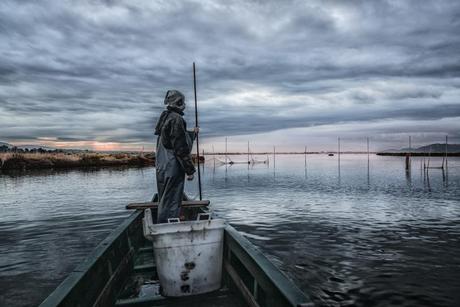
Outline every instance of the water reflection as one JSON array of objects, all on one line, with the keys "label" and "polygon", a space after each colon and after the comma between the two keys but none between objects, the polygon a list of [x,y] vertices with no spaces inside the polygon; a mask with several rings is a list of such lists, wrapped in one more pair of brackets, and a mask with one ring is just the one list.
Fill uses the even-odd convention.
[{"label": "water reflection", "polygon": [[412,170],[408,169],[406,171],[405,169],[406,183],[407,186],[410,190],[412,185],[411,171]]},{"label": "water reflection", "polygon": [[[460,267],[460,173],[460,159],[450,159],[448,174],[436,171],[424,172],[420,180],[405,173],[403,160],[398,157],[372,157],[342,154],[339,169],[335,158],[324,155],[309,155],[307,165],[305,156],[276,156],[276,166],[257,164],[250,167],[246,165],[218,166],[212,160],[202,167],[204,199],[210,199],[216,212],[225,217],[266,253],[271,259],[320,305],[354,305],[361,306],[382,305],[423,306],[454,305],[458,298]],[[124,168],[80,171],[45,171],[0,175],[0,289],[0,306],[37,305],[108,233],[129,213],[123,208],[128,203],[149,200],[155,191],[155,172],[153,168]],[[196,180],[186,185],[190,195],[197,195]]]}]

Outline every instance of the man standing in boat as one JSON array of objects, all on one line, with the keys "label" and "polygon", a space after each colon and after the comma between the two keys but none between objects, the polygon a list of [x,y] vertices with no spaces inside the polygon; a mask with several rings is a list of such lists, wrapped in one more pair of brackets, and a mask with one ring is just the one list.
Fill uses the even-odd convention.
[{"label": "man standing in boat", "polygon": [[185,98],[183,94],[176,90],[168,90],[165,97],[164,104],[167,105],[167,110],[163,111],[157,123],[155,130],[155,135],[158,135],[156,150],[156,174],[159,206],[158,207],[158,223],[166,223],[169,218],[178,218],[184,191],[184,182],[186,174],[188,180],[193,180],[195,169],[192,159],[191,152],[194,139],[199,130],[196,126],[193,131],[186,131],[186,123],[183,117],[185,108]]}]

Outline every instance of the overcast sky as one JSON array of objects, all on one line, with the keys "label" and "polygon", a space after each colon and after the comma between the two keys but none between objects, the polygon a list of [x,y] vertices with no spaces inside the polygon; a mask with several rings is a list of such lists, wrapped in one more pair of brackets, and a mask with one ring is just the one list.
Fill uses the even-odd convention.
[{"label": "overcast sky", "polygon": [[163,106],[166,89],[178,89],[186,94],[188,127],[193,127],[193,98],[192,61],[197,62],[198,92],[202,136],[205,149],[223,149],[223,140],[227,135],[232,149],[241,149],[249,139],[254,150],[265,150],[274,145],[291,150],[309,145],[312,150],[335,148],[337,137],[342,137],[345,149],[364,149],[366,136],[370,136],[373,149],[403,147],[411,134],[415,146],[442,141],[447,133],[453,142],[460,142],[460,1],[189,1],[15,1],[1,0],[0,5],[0,141],[21,144],[42,143],[48,145],[100,149],[127,149],[154,148],[153,128]]}]

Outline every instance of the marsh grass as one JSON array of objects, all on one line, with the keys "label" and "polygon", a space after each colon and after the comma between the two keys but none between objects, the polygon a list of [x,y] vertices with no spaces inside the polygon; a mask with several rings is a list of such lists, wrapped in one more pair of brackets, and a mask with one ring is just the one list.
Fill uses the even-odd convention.
[{"label": "marsh grass", "polygon": [[9,153],[0,153],[0,168],[4,170],[9,169],[51,168],[82,167],[122,165],[150,165],[154,163],[154,156],[146,156],[137,154],[123,153],[110,154],[108,153],[27,153]]}]

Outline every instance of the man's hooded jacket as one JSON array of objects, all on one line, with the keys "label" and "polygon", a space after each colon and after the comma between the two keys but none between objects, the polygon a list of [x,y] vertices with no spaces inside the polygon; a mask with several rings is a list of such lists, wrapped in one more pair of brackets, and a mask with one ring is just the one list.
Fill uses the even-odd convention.
[{"label": "man's hooded jacket", "polygon": [[[191,145],[188,141],[189,133],[186,129],[186,123],[182,116],[183,116],[183,112],[177,108],[169,105],[166,110],[162,113],[155,129],[155,135],[161,136],[160,140],[163,146],[167,149],[173,150],[175,156],[183,169],[187,175],[191,175],[196,171],[192,161],[191,152]],[[189,136],[194,137],[194,134]]]}]

